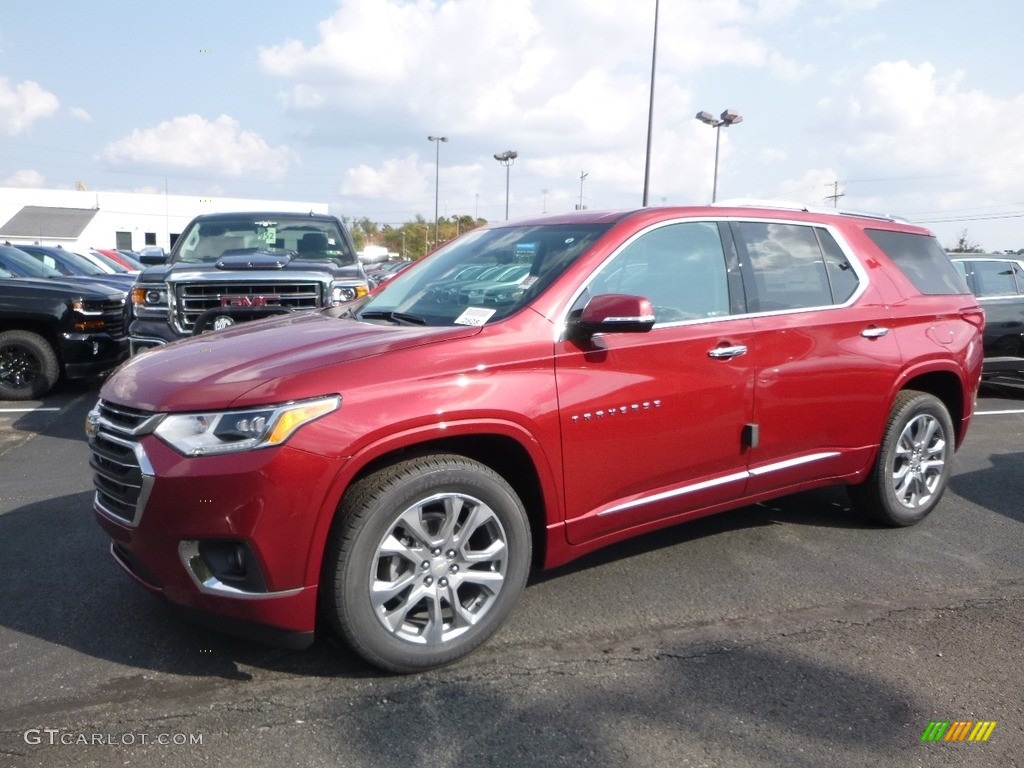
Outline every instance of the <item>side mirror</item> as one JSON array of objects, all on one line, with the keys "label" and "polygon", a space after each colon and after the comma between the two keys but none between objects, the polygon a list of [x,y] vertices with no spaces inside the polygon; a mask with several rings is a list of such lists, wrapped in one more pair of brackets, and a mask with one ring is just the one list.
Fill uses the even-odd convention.
[{"label": "side mirror", "polygon": [[650,300],[643,297],[623,294],[602,294],[590,299],[578,317],[569,320],[568,327],[571,335],[589,336],[599,333],[640,333],[649,331],[655,325],[655,313]]}]

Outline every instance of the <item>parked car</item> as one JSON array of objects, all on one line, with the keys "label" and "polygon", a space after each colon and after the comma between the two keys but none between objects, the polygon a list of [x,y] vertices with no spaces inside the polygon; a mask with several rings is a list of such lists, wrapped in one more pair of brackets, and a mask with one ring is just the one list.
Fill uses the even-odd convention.
[{"label": "parked car", "polygon": [[63,377],[67,379],[93,378],[107,372],[127,356],[123,314],[125,303],[124,292],[104,285],[60,279],[18,277],[0,265],[0,400],[24,400],[42,397]]},{"label": "parked car", "polygon": [[333,306],[366,296],[370,287],[347,230],[339,219],[329,215],[264,212],[240,212],[202,215],[192,221],[177,240],[166,264],[149,267],[139,275],[132,292],[130,344],[133,354],[186,337],[273,315]]},{"label": "parked car", "polygon": [[1024,387],[1024,257],[999,254],[974,254],[954,257],[953,262],[965,278],[968,285],[985,311],[983,382],[994,385]]},{"label": "parked car", "polygon": [[118,265],[126,272],[131,274],[140,272],[145,266],[127,257],[120,251],[116,249],[104,249],[92,248],[90,250],[102,256],[104,256]]},{"label": "parked car", "polygon": [[141,254],[131,250],[123,249],[118,249],[117,251],[126,267],[131,271],[140,272],[147,266],[141,261]]},{"label": "parked car", "polygon": [[[61,276],[68,281],[85,281],[93,283],[102,283],[126,293],[134,283],[134,277],[126,274],[114,274],[103,270],[77,254],[58,247],[34,245],[19,245],[14,248],[18,253],[9,255],[9,260],[5,262],[8,269],[17,275],[39,277],[52,277]],[[25,266],[26,259],[35,262],[35,267]]]},{"label": "parked car", "polygon": [[416,262],[409,260],[403,261],[389,261],[367,269],[366,272],[367,278],[371,288],[375,288],[381,284],[395,277],[401,272]]},{"label": "parked car", "polygon": [[[477,228],[443,247],[363,300],[331,309],[274,317],[175,344],[131,359],[107,381],[87,422],[96,490],[94,510],[118,563],[146,588],[223,626],[297,647],[310,643],[319,617],[369,663],[405,673],[446,664],[470,652],[506,622],[532,566],[553,568],[605,545],[673,524],[819,486],[846,485],[863,512],[886,525],[909,526],[933,512],[949,482],[953,455],[969,430],[981,371],[983,311],[930,231],[897,220],[803,209],[711,206],[553,215]],[[510,256],[530,269],[508,303],[467,305],[432,290],[472,264],[506,264]]]},{"label": "parked car", "polygon": [[90,261],[103,270],[110,273],[117,274],[129,274],[134,275],[135,271],[128,268],[119,260],[93,248],[90,248],[77,253],[78,255]]}]

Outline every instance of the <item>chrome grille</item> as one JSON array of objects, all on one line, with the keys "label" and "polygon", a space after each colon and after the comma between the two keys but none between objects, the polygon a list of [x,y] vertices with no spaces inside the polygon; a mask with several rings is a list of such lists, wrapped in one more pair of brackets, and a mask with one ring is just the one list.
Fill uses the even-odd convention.
[{"label": "chrome grille", "polygon": [[104,301],[102,307],[102,316],[104,320],[105,326],[110,336],[116,339],[121,339],[126,336],[125,319],[125,299],[117,299],[119,300]]},{"label": "chrome grille", "polygon": [[96,491],[94,502],[97,509],[109,517],[133,526],[137,525],[153,483],[153,471],[138,438],[152,431],[163,416],[111,404],[100,400],[89,415],[88,426],[91,455],[89,464],[93,471],[93,481]]},{"label": "chrome grille", "polygon": [[254,282],[220,282],[180,283],[175,285],[173,310],[175,324],[182,333],[191,333],[199,316],[209,310],[221,307],[221,297],[274,297],[273,305],[285,307],[293,310],[318,308],[321,304],[321,285],[315,281],[288,282],[284,281]]}]

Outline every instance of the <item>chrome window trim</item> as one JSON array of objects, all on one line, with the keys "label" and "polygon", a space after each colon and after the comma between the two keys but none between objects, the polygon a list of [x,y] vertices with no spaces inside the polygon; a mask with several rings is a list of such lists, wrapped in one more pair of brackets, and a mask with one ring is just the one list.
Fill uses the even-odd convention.
[{"label": "chrome window trim", "polygon": [[858,287],[844,303],[800,308],[759,312],[750,312],[661,323],[656,323],[651,332],[664,328],[719,322],[740,318],[755,318],[844,309],[854,304],[866,292],[870,282],[868,273],[838,226],[828,222],[815,222],[796,219],[758,216],[732,216],[682,216],[655,223],[639,231],[624,242],[595,267],[585,281],[579,285],[556,317],[554,325],[554,339],[556,343],[565,341],[569,313],[580,296],[603,269],[639,238],[662,227],[685,223],[702,222],[717,223],[761,223],[794,225],[826,230],[834,239],[858,278]]}]

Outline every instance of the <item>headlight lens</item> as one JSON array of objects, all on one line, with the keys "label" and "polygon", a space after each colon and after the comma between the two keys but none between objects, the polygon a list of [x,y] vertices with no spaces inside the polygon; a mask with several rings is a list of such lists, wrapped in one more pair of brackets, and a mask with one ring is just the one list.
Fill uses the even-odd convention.
[{"label": "headlight lens", "polygon": [[166,307],[167,303],[167,291],[165,286],[157,285],[136,285],[131,292],[131,297],[133,305],[138,308]]},{"label": "headlight lens", "polygon": [[368,294],[368,288],[364,285],[349,285],[332,283],[330,290],[329,305],[335,306],[364,297]]},{"label": "headlight lens", "polygon": [[240,452],[283,444],[300,427],[341,407],[341,396],[334,395],[318,399],[245,410],[183,414],[170,414],[163,419],[155,430],[157,436],[177,451],[188,457]]}]

